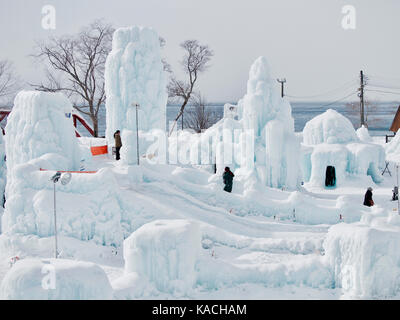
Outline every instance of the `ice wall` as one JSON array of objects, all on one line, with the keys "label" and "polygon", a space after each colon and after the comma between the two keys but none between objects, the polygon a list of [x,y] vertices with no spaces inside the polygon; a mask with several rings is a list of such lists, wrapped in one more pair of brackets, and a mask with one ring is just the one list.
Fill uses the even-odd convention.
[{"label": "ice wall", "polygon": [[331,227],[324,242],[325,256],[334,278],[335,287],[342,288],[344,296],[351,299],[358,298],[370,299],[375,298],[387,298],[398,295],[400,288],[400,254],[398,248],[400,237],[399,229],[400,223],[400,218],[397,212],[386,212],[380,208],[373,207],[371,212],[364,213],[360,222],[351,224],[342,223]]},{"label": "ice wall", "polygon": [[[288,101],[281,98],[277,90],[275,81],[271,77],[268,63],[265,57],[259,57],[253,64],[250,69],[249,78],[247,85],[247,92],[243,99],[243,117],[242,122],[244,130],[254,130],[255,142],[255,170],[261,182],[267,186],[281,188],[281,187],[296,188],[298,184],[299,170],[298,162],[299,156],[300,144],[294,133],[294,120],[291,114],[291,107]],[[241,165],[241,172],[250,171],[253,165],[250,162],[254,159],[248,159],[245,163]]]},{"label": "ice wall", "polygon": [[106,105],[106,137],[109,145],[114,145],[113,133],[117,130],[127,130],[136,131],[136,110],[132,104],[137,102],[140,106],[138,112],[139,129],[145,131],[153,129],[160,129],[165,131],[166,121],[166,113],[167,93],[166,89],[167,79],[161,59],[159,38],[156,32],[152,28],[134,26],[118,29],[114,32],[112,50],[107,58],[105,69],[105,85],[107,98]]},{"label": "ice wall", "polygon": [[336,186],[340,186],[349,175],[369,175],[375,183],[381,183],[382,179],[379,169],[383,166],[385,155],[383,147],[377,144],[374,144],[365,127],[361,127],[356,132],[350,120],[334,110],[330,109],[325,112],[317,116],[306,123],[303,132],[302,170],[305,181],[310,183],[315,186],[323,187],[325,184],[326,171],[328,166],[332,166],[335,168],[336,180]]}]

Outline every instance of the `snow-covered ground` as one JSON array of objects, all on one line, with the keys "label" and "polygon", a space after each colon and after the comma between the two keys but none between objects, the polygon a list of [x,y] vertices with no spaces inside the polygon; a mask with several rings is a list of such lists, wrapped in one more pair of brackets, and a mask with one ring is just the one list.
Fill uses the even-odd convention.
[{"label": "snow-covered ground", "polygon": [[[93,208],[95,195],[82,196],[67,188],[60,186],[57,194],[60,235],[58,244],[61,258],[96,263],[103,269],[112,286],[114,299],[168,299],[172,298],[193,299],[331,299],[365,297],[371,294],[381,298],[395,298],[397,293],[393,294],[366,291],[354,292],[340,286],[336,271],[326,254],[326,247],[327,237],[332,225],[347,225],[369,215],[379,215],[379,212],[397,212],[397,202],[391,202],[391,192],[396,180],[394,165],[390,165],[392,177],[386,174],[382,183],[376,186],[370,178],[358,178],[339,188],[331,189],[304,186],[300,191],[293,192],[269,188],[256,192],[244,192],[240,181],[234,181],[233,194],[224,193],[221,179],[204,169],[166,165],[150,165],[143,162],[140,167],[124,165],[112,159],[111,155],[95,156],[86,170],[103,169],[92,176],[92,183],[112,183],[113,193],[116,197],[116,203],[103,205],[117,206],[121,210],[122,220],[115,223],[105,212],[103,217],[91,217],[97,210]],[[135,253],[124,253],[123,243],[105,241],[105,246],[96,235],[88,233],[89,241],[82,239],[82,234],[70,227],[85,228],[84,223],[79,224],[82,218],[91,221],[103,221],[109,233],[122,229],[125,239],[145,224],[159,220],[193,221],[201,241],[201,247],[197,249],[192,232],[182,231],[182,242],[187,241],[185,250],[170,241],[167,235],[165,239],[157,231],[145,241],[139,236],[129,242]],[[12,257],[18,257],[21,261],[31,258],[48,259],[54,256],[54,238],[50,232],[39,236],[28,234],[0,234],[0,281],[12,267]],[[157,284],[157,273],[143,275],[140,270],[143,266],[148,271],[162,264],[167,263],[172,286],[165,287]],[[163,253],[157,251],[163,242],[166,251],[179,255],[186,254],[184,261],[194,260],[193,266],[181,265],[168,254],[165,261],[159,258]],[[361,206],[364,194],[368,186],[374,187],[374,200],[376,205],[373,209]],[[148,244],[148,252],[153,252],[153,258],[141,256],[140,247]],[[43,206],[48,206],[47,214],[53,213],[49,195]],[[97,143],[88,139],[81,139],[83,146]],[[133,255],[137,267],[129,267]],[[384,138],[374,138],[375,142],[384,144]],[[329,235],[330,242],[335,243],[335,233]],[[190,251],[192,244],[195,251],[193,260]],[[48,193],[52,190],[52,183],[48,182]],[[73,174],[72,181],[79,178],[79,174]],[[194,278],[187,280],[190,272],[194,273]],[[187,282],[194,281],[188,289]]]}]

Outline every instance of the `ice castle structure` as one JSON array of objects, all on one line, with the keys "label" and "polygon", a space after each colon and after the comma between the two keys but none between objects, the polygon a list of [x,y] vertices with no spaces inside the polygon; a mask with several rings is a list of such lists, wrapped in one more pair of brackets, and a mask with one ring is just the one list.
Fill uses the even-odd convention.
[{"label": "ice castle structure", "polygon": [[345,117],[333,109],[329,109],[321,115],[319,115],[307,122],[303,130],[302,161],[302,169],[304,182],[308,182],[312,185],[322,187],[335,187],[340,185],[348,178],[352,176],[370,176],[375,183],[379,183],[382,179],[379,169],[383,167],[385,156],[385,151],[382,146],[369,142],[365,137],[369,136],[366,128],[360,128],[357,133],[350,120]]},{"label": "ice castle structure", "polygon": [[276,81],[271,77],[269,65],[265,57],[260,57],[252,64],[249,74],[249,79],[247,85],[247,92],[240,103],[241,107],[243,108],[241,121],[244,132],[254,132],[254,157],[247,157],[242,161],[239,173],[255,177],[260,182],[267,187],[296,189],[299,183],[299,159],[300,143],[294,132],[294,120],[291,114],[291,107],[289,102],[285,99],[281,97],[276,87]]}]

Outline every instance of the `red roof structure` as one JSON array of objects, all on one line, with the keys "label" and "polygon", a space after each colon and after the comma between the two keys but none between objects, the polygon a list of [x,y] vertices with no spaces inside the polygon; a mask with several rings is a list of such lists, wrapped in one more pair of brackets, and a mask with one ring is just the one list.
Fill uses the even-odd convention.
[{"label": "red roof structure", "polygon": [[400,105],[397,110],[396,114],[394,118],[391,126],[389,130],[395,133],[397,132],[400,127]]}]

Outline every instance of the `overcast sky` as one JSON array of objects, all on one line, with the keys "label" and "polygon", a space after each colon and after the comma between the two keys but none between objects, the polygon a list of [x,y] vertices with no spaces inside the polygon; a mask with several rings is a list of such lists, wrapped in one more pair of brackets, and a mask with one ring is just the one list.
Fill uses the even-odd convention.
[{"label": "overcast sky", "polygon": [[[200,77],[199,88],[209,101],[236,101],[245,94],[249,69],[253,61],[260,55],[266,56],[271,66],[273,76],[287,78],[287,94],[294,96],[313,96],[338,88],[352,80],[356,80],[361,69],[368,75],[373,75],[387,86],[391,85],[400,92],[400,0],[353,0],[349,1],[333,0],[240,0],[111,0],[0,0],[0,59],[8,58],[14,62],[20,75],[28,82],[40,81],[41,67],[34,64],[28,56],[32,51],[34,40],[42,39],[52,35],[75,33],[83,26],[98,18],[104,18],[116,27],[134,25],[152,26],[168,42],[162,53],[173,67],[173,71],[178,71],[178,62],[183,54],[178,45],[185,39],[196,39],[210,46],[215,53],[209,70]],[[56,31],[44,30],[41,25],[43,5],[52,4],[56,9]],[[353,5],[356,10],[356,30],[344,30],[341,25],[343,16],[342,9],[343,5]],[[343,97],[352,90],[344,86],[340,90],[321,96],[308,99],[332,101]],[[399,100],[400,96],[369,92],[369,97],[377,97],[381,100]]]}]

